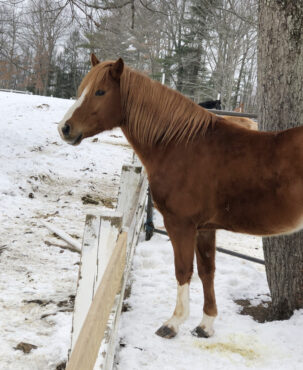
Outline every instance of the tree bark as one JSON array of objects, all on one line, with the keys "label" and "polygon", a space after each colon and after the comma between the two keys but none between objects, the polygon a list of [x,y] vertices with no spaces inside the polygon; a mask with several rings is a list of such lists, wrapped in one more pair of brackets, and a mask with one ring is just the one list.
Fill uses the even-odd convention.
[{"label": "tree bark", "polygon": [[[262,129],[270,131],[286,129],[303,124],[303,91],[302,87],[303,69],[303,2],[288,0],[259,0],[259,29],[258,52],[258,76],[259,124]],[[303,308],[303,231],[294,234],[269,238],[263,238],[263,245],[266,270],[272,301],[271,319],[286,319],[290,317],[295,309]]]}]

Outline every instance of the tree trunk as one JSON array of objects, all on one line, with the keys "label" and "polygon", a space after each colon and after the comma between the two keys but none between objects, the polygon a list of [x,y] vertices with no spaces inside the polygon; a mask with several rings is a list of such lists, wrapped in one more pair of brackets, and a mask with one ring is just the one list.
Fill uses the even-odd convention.
[{"label": "tree trunk", "polygon": [[[297,126],[303,124],[303,92],[302,88],[303,72],[303,2],[288,0],[259,0],[258,84],[259,116],[260,127],[265,130],[280,130]],[[263,245],[267,277],[272,299],[272,306],[271,319],[285,319],[290,317],[295,309],[303,308],[303,231],[295,234],[270,238],[263,238]]]}]

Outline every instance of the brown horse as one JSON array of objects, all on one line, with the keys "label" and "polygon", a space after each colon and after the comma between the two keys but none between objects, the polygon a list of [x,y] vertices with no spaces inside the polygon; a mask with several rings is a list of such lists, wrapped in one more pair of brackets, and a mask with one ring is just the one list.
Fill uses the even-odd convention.
[{"label": "brown horse", "polygon": [[244,112],[244,103],[240,103],[240,105],[234,109],[234,113],[235,112],[241,113]]},{"label": "brown horse", "polygon": [[168,338],[175,336],[181,323],[186,319],[189,313],[189,285],[193,270],[194,252],[197,258],[198,273],[204,287],[204,303],[202,320],[192,333],[203,338],[213,335],[213,323],[217,313],[214,288],[215,254],[215,229],[224,229],[244,233],[267,236],[293,232],[302,228],[303,222],[303,127],[275,133],[248,130],[206,111],[187,98],[140,73],[125,66],[122,59],[100,63],[93,54],[91,60],[93,67],[83,80],[79,89],[79,98],[66,114],[59,126],[60,135],[68,144],[77,145],[85,138],[116,127],[120,127],[146,168],[154,201],[164,218],[165,225],[173,245],[175,261],[175,272],[178,284],[176,307],[172,317],[159,328],[156,334]]}]

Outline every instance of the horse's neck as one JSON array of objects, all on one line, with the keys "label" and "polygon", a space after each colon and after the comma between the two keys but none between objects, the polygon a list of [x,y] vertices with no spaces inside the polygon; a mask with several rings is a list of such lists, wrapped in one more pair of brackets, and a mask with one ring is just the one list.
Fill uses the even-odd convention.
[{"label": "horse's neck", "polygon": [[121,128],[125,136],[132,147],[145,167],[149,167],[149,163],[153,160],[153,153],[154,149],[151,147],[147,145],[140,143],[138,139],[137,139],[132,135],[130,133],[127,127],[123,126]]},{"label": "horse's neck", "polygon": [[[126,137],[146,167],[150,162],[161,161],[161,157],[174,147],[185,144],[192,140],[199,140],[199,136],[204,137],[206,131],[209,125],[213,126],[213,124],[216,120],[216,116],[204,111],[193,102],[174,91],[164,86],[157,84],[144,76],[140,76],[136,83],[136,87],[141,81],[144,88],[142,92],[137,94],[122,89],[122,100],[124,108],[124,121],[121,127]],[[167,101],[170,109],[160,104]],[[157,99],[153,99],[156,93]],[[180,111],[177,109],[181,106]]]}]

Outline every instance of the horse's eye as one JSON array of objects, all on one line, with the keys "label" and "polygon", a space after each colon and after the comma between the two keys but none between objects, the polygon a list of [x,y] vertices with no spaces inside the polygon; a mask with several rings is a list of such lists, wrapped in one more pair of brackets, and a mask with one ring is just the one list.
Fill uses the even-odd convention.
[{"label": "horse's eye", "polygon": [[101,96],[105,94],[105,91],[101,90],[97,90],[95,94],[97,96]]}]

